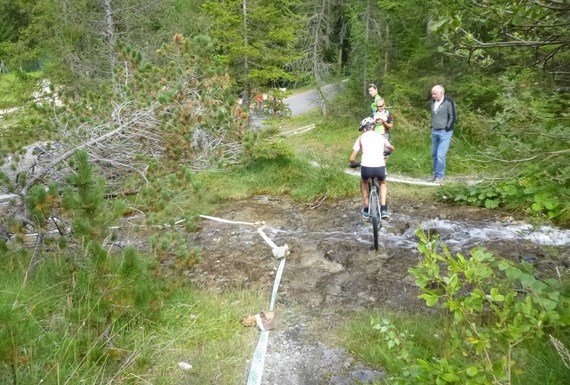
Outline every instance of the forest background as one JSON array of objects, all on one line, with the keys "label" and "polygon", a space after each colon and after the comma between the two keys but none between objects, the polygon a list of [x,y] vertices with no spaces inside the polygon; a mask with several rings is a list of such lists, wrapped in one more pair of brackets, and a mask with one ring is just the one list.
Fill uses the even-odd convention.
[{"label": "forest background", "polygon": [[[183,216],[187,232],[195,228],[195,214],[215,204],[203,186],[217,183],[215,171],[230,171],[230,177],[243,185],[241,193],[284,192],[308,201],[321,196],[331,184],[306,176],[310,188],[296,188],[293,181],[279,180],[269,186],[249,181],[251,173],[271,174],[275,167],[303,170],[315,158],[341,175],[347,150],[331,146],[320,155],[287,144],[271,130],[241,130],[233,115],[237,96],[244,96],[247,111],[253,92],[284,88],[321,87],[348,77],[346,90],[311,117],[325,145],[356,134],[356,123],[369,113],[368,83],[375,83],[398,121],[393,137],[400,149],[390,171],[426,177],[430,171],[427,128],[429,92],[433,84],[442,84],[457,103],[460,117],[449,162],[449,173],[485,179],[478,185],[446,185],[435,193],[444,200],[493,208],[501,207],[567,227],[569,220],[569,134],[568,115],[569,60],[568,5],[561,1],[364,1],[229,0],[225,1],[135,0],[0,0],[1,109],[18,109],[2,116],[0,152],[3,158],[38,140],[56,140],[62,146],[56,162],[42,174],[2,172],[6,190],[18,196],[10,215],[3,216],[1,244],[5,288],[22,287],[21,291],[6,290],[0,315],[3,324],[0,360],[15,384],[18,378],[96,378],[119,373],[111,369],[124,353],[102,337],[110,326],[145,333],[140,313],[155,323],[170,311],[165,303],[182,294],[152,275],[160,258],[175,257],[178,264],[192,265],[199,262],[199,250],[175,230],[152,235],[150,257],[129,249],[116,260],[104,246],[113,235],[107,228],[126,213],[145,212],[148,226],[173,221],[173,201],[184,200],[189,208]],[[24,234],[49,232],[55,213],[69,222],[74,232],[52,239],[40,235],[30,248]],[[46,79],[63,104],[35,103],[32,93],[40,79]],[[38,293],[47,293],[66,310],[62,316],[50,316],[55,304],[36,299]],[[209,297],[193,291],[196,306],[218,308]],[[135,356],[142,371],[152,367],[151,352]],[[330,199],[354,193],[353,187],[327,192]],[[64,337],[69,340],[55,353],[46,347]],[[193,338],[202,341],[223,338],[213,331]],[[6,241],[16,233],[19,245]],[[218,303],[232,303],[233,299],[219,298]],[[51,330],[40,338],[37,330]],[[69,176],[68,165],[77,170]]]}]

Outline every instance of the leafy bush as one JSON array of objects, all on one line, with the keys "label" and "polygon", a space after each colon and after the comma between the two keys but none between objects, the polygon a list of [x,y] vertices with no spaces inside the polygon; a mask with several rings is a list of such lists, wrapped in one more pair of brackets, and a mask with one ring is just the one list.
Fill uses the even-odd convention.
[{"label": "leafy bush", "polygon": [[[525,175],[516,179],[508,179],[504,181],[495,183],[482,183],[470,186],[455,184],[445,185],[436,193],[440,199],[446,202],[454,202],[492,209],[502,207],[513,210],[523,211],[533,216],[550,220],[563,225],[568,225],[570,218],[569,206],[570,198],[570,190],[559,183],[557,176],[549,175],[547,169],[539,173],[535,172],[536,166]],[[557,173],[563,171],[557,169]]]},{"label": "leafy bush", "polygon": [[[453,322],[450,332],[450,350],[445,357],[433,358],[424,357],[413,360],[411,372],[420,380],[416,383],[437,384],[457,383],[468,384],[512,384],[518,360],[523,359],[526,353],[520,350],[521,343],[532,338],[546,338],[547,333],[552,333],[568,325],[569,320],[565,311],[570,301],[563,293],[562,283],[555,279],[537,280],[533,267],[525,263],[519,265],[505,260],[497,259],[491,254],[480,248],[473,249],[469,259],[460,254],[452,256],[444,244],[441,254],[437,252],[438,239],[428,239],[423,232],[417,231],[420,241],[419,249],[425,257],[421,263],[410,269],[422,293],[420,297],[430,306],[438,305],[450,312]],[[518,367],[519,372],[525,369]]]},{"label": "leafy bush", "polygon": [[568,345],[570,338],[567,326],[570,322],[568,310],[570,282],[550,278],[538,279],[533,267],[526,263],[520,264],[497,258],[481,248],[472,250],[469,257],[459,254],[452,256],[443,244],[440,252],[437,238],[430,239],[422,232],[418,230],[419,248],[425,258],[410,270],[427,305],[436,309],[423,312],[401,312],[383,311],[367,312],[351,321],[348,326],[348,348],[366,361],[384,368],[390,375],[385,378],[385,384],[444,385],[448,384],[543,385],[556,385],[570,381]]}]

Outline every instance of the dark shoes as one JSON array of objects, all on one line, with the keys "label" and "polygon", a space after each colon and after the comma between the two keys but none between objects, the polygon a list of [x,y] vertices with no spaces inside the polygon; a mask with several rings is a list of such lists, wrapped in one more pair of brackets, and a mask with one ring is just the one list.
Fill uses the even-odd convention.
[{"label": "dark shoes", "polygon": [[[385,220],[389,219],[390,217],[388,210],[382,210],[381,213],[381,218]],[[369,218],[369,216],[368,207],[365,207],[361,209],[361,212],[363,216],[365,219]]]},{"label": "dark shoes", "polygon": [[443,183],[444,178],[442,177],[430,177],[428,180],[428,182],[431,182],[440,185],[444,184]]}]

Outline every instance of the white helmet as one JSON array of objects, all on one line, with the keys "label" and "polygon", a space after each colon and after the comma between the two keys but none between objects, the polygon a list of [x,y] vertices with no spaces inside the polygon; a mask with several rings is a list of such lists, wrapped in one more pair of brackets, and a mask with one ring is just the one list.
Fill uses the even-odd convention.
[{"label": "white helmet", "polygon": [[359,127],[359,131],[364,131],[362,130],[370,128],[371,125],[372,129],[375,125],[375,120],[370,117],[366,117],[368,118],[364,118],[360,123]]}]

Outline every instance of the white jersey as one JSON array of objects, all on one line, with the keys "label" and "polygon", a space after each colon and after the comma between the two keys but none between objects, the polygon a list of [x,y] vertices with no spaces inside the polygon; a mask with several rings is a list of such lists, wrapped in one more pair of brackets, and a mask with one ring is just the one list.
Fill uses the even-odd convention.
[{"label": "white jersey", "polygon": [[384,147],[390,143],[385,139],[383,134],[375,131],[366,131],[354,142],[353,150],[362,152],[361,162],[361,166],[368,167],[381,167],[385,166],[384,153]]}]

